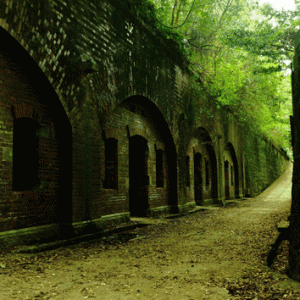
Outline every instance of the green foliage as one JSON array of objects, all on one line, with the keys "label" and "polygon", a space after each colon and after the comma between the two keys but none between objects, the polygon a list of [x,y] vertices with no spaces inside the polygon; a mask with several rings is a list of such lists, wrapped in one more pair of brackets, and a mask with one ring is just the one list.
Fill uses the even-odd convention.
[{"label": "green foliage", "polygon": [[[144,7],[155,26],[168,38],[175,39],[181,50],[187,57],[190,63],[189,67],[196,79],[195,89],[200,93],[206,92],[216,101],[219,108],[228,107],[244,124],[252,124],[257,132],[264,135],[278,145],[288,150],[290,146],[289,116],[292,112],[290,78],[286,72],[287,66],[287,60],[291,60],[294,52],[293,45],[294,34],[300,24],[300,19],[297,12],[278,12],[269,5],[260,6],[253,0],[148,0],[153,4]],[[197,109],[198,105],[196,103],[193,108]],[[195,111],[195,119],[199,117]]]}]

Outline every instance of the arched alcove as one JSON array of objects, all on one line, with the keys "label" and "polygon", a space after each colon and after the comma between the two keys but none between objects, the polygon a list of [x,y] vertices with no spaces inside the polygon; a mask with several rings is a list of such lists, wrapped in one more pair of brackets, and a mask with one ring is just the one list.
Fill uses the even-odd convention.
[{"label": "arched alcove", "polygon": [[214,200],[218,199],[218,180],[217,165],[217,161],[214,147],[213,146],[213,142],[209,134],[205,128],[201,127],[200,127],[198,128],[197,128],[194,135],[198,140],[200,145],[204,146],[205,149],[208,156],[209,157],[205,160],[204,158],[203,165],[203,169],[205,172],[205,178],[203,175],[203,183],[206,187],[210,187],[210,198]]},{"label": "arched alcove", "polygon": [[[239,194],[239,170],[237,158],[233,145],[229,142],[228,141],[224,150],[225,156],[227,152],[233,165],[232,168],[233,166],[232,172],[229,165],[228,166],[228,176],[229,178],[229,175],[232,180],[229,181],[229,185],[233,185],[234,183],[234,195],[231,195],[227,196],[227,198],[231,198],[234,196],[234,198],[238,199],[240,197]],[[225,182],[226,180],[226,173],[225,175]],[[227,170],[223,171],[226,172],[226,171]],[[225,162],[226,164],[226,159]],[[226,186],[225,189],[226,191]]]},{"label": "arched alcove", "polygon": [[[2,77],[0,86],[1,94],[1,120],[8,124],[6,129],[19,137],[8,143],[4,150],[8,152],[11,147],[11,160],[2,161],[7,170],[7,174],[12,174],[12,167],[14,163],[14,179],[20,177],[20,164],[25,164],[18,148],[21,147],[20,124],[22,119],[31,120],[26,122],[27,132],[30,136],[31,145],[39,142],[39,156],[35,155],[33,150],[28,150],[33,159],[38,160],[39,177],[27,185],[13,187],[2,196],[6,198],[18,199],[17,204],[27,209],[18,215],[6,230],[16,229],[41,225],[60,224],[61,233],[69,231],[72,219],[72,129],[66,113],[55,91],[45,75],[26,50],[4,29],[0,26],[0,60]],[[12,212],[17,211],[21,208],[7,205],[6,211]],[[42,126],[35,126],[38,122]],[[48,178],[46,174],[49,170]]]},{"label": "arched alcove", "polygon": [[[119,175],[120,187],[118,193],[111,193],[109,198],[107,192],[103,201],[103,206],[106,207],[102,214],[107,214],[122,211],[124,203],[120,202],[121,197],[129,197],[129,209],[131,215],[144,215],[143,211],[147,210],[149,214],[155,214],[161,211],[168,212],[173,211],[177,211],[178,207],[177,200],[177,157],[175,145],[168,124],[160,110],[152,101],[145,97],[139,96],[132,96],[122,101],[107,118],[104,129],[107,135],[118,139],[119,153],[119,169],[122,170]],[[145,171],[141,182],[147,182],[146,186],[140,188],[140,193],[144,194],[143,199],[149,199],[144,201],[138,202],[133,200],[136,195],[134,186],[139,185],[137,179],[134,174],[143,172],[135,164],[139,158],[139,165],[143,165],[140,160],[144,160],[141,156],[145,151],[148,152],[148,163],[147,172]],[[113,212],[112,205],[108,203],[115,199]],[[137,208],[133,208],[136,204]]]}]

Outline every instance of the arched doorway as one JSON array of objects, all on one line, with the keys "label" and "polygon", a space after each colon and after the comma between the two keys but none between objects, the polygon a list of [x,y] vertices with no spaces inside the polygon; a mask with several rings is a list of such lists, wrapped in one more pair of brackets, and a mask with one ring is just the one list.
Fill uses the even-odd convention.
[{"label": "arched doorway", "polygon": [[203,205],[203,188],[202,169],[202,157],[200,153],[199,152],[194,154],[194,185],[195,201],[197,205]]},{"label": "arched doorway", "polygon": [[149,183],[148,170],[148,163],[149,149],[147,144],[147,140],[141,136],[136,135],[129,138],[129,208],[131,216],[146,216],[147,210],[149,206],[148,199],[148,187]]}]

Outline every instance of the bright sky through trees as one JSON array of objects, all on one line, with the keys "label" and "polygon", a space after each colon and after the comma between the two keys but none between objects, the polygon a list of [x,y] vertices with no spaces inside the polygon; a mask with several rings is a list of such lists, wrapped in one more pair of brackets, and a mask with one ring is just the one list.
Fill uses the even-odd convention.
[{"label": "bright sky through trees", "polygon": [[283,9],[288,10],[295,10],[295,4],[294,0],[260,0],[260,4],[266,3],[270,3],[275,9],[279,10]]},{"label": "bright sky through trees", "polygon": [[[287,10],[295,11],[296,7],[295,6],[295,1],[293,0],[259,0],[260,5],[267,3],[271,4],[276,10],[281,11],[282,9]],[[290,74],[290,70],[289,69],[285,71],[285,74]],[[290,61],[287,60],[285,64],[290,65]],[[275,25],[275,23],[273,20],[273,24]]]}]

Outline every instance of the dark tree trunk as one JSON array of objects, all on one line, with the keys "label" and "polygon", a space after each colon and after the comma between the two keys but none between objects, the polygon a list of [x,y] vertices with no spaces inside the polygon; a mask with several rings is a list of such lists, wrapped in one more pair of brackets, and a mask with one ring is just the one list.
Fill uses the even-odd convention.
[{"label": "dark tree trunk", "polygon": [[290,221],[290,237],[289,260],[289,276],[295,280],[300,281],[300,31],[296,34],[295,41],[295,51],[294,64],[292,74],[292,83],[293,105],[293,117],[291,118],[292,134],[293,151],[294,159],[292,195],[292,201]]}]

